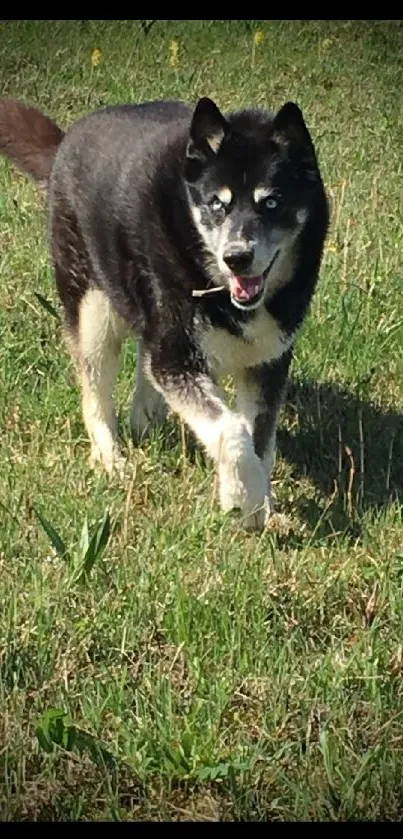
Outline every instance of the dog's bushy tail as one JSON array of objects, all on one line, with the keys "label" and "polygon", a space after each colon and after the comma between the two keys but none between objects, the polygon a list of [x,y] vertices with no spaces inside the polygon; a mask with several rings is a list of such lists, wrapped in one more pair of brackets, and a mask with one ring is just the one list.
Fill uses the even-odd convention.
[{"label": "dog's bushy tail", "polygon": [[53,163],[54,156],[64,136],[64,132],[50,119],[33,107],[12,99],[0,98],[0,153],[5,155],[22,171],[36,181],[43,187],[47,187]]}]

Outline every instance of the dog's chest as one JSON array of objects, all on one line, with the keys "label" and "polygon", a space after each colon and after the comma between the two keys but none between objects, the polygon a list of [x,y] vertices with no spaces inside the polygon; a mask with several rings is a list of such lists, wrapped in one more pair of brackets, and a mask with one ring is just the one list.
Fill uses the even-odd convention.
[{"label": "dog's chest", "polygon": [[278,358],[289,348],[292,342],[292,336],[284,334],[273,317],[265,309],[258,312],[252,320],[244,326],[242,336],[234,336],[224,329],[214,327],[206,328],[202,336],[202,346],[212,369],[217,376],[236,375],[241,373],[244,369],[257,366],[265,362],[269,362]]}]

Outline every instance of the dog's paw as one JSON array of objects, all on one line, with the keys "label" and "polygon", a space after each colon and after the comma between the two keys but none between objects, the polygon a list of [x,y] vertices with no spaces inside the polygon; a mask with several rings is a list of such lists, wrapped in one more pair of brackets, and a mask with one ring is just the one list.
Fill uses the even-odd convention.
[{"label": "dog's paw", "polygon": [[152,421],[144,411],[137,411],[130,417],[130,429],[132,442],[138,446],[149,436],[154,425]]},{"label": "dog's paw", "polygon": [[126,471],[127,461],[120,453],[116,446],[107,451],[101,451],[98,446],[93,445],[91,449],[89,460],[89,464],[92,469],[102,468],[110,477],[116,475],[122,479]]},{"label": "dog's paw", "polygon": [[235,509],[240,509],[245,528],[251,530],[262,530],[270,513],[269,490],[268,478],[262,463],[253,451],[248,457],[239,457],[235,461],[220,462],[218,476],[220,506],[226,512]]},{"label": "dog's paw", "polygon": [[253,511],[248,514],[244,515],[244,528],[251,531],[262,531],[267,527],[271,516],[271,506],[270,493],[266,487],[266,493],[261,507]]},{"label": "dog's paw", "polygon": [[167,406],[165,401],[160,394],[155,394],[147,405],[139,398],[135,398],[132,405],[130,419],[130,425],[131,435],[133,443],[137,445],[149,436],[153,429],[158,427],[164,423],[167,415]]}]

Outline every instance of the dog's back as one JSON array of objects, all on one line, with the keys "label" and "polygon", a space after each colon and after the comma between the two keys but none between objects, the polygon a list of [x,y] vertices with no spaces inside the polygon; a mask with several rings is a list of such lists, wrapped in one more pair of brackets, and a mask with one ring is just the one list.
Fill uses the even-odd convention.
[{"label": "dog's back", "polygon": [[[176,209],[181,203],[181,238],[185,241],[191,234],[191,224],[182,177],[181,164],[185,152],[192,112],[190,108],[181,102],[164,101],[106,108],[81,119],[69,129],[55,156],[49,187],[51,247],[56,262],[62,269],[65,259],[59,259],[58,253],[74,237],[74,247],[80,259],[79,284],[83,285],[83,277],[88,277],[107,293],[121,316],[139,333],[147,321],[155,325],[156,307],[153,318],[146,308],[154,303],[152,271],[148,264],[151,258],[158,276],[158,264],[177,260],[171,283],[172,294],[177,284],[183,292],[183,283],[191,284],[195,270],[189,270],[186,248],[177,247],[174,230]],[[144,305],[134,307],[130,300],[140,292]],[[142,268],[151,281],[146,289]]]}]

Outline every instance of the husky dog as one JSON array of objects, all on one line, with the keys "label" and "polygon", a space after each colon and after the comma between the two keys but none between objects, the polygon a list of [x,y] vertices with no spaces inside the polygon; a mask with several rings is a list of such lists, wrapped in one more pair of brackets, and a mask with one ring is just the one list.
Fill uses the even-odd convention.
[{"label": "husky dog", "polygon": [[[77,366],[82,392],[83,417],[91,443],[92,462],[100,461],[108,472],[120,463],[113,395],[121,346],[127,334],[134,333],[138,342],[136,385],[131,408],[131,430],[138,442],[152,425],[163,421],[168,407],[187,423],[216,464],[222,510],[240,508],[246,527],[261,529],[270,510],[270,479],[275,453],[276,428],[297,332],[307,312],[316,285],[328,223],[328,207],[314,147],[299,107],[287,102],[276,114],[253,108],[224,116],[211,98],[201,98],[194,109],[180,101],[159,101],[105,108],[78,121],[65,133],[38,110],[13,100],[0,99],[0,151],[48,190],[50,250],[64,315],[68,343]],[[228,407],[217,386],[222,375],[232,375],[237,393],[235,411]]]}]

